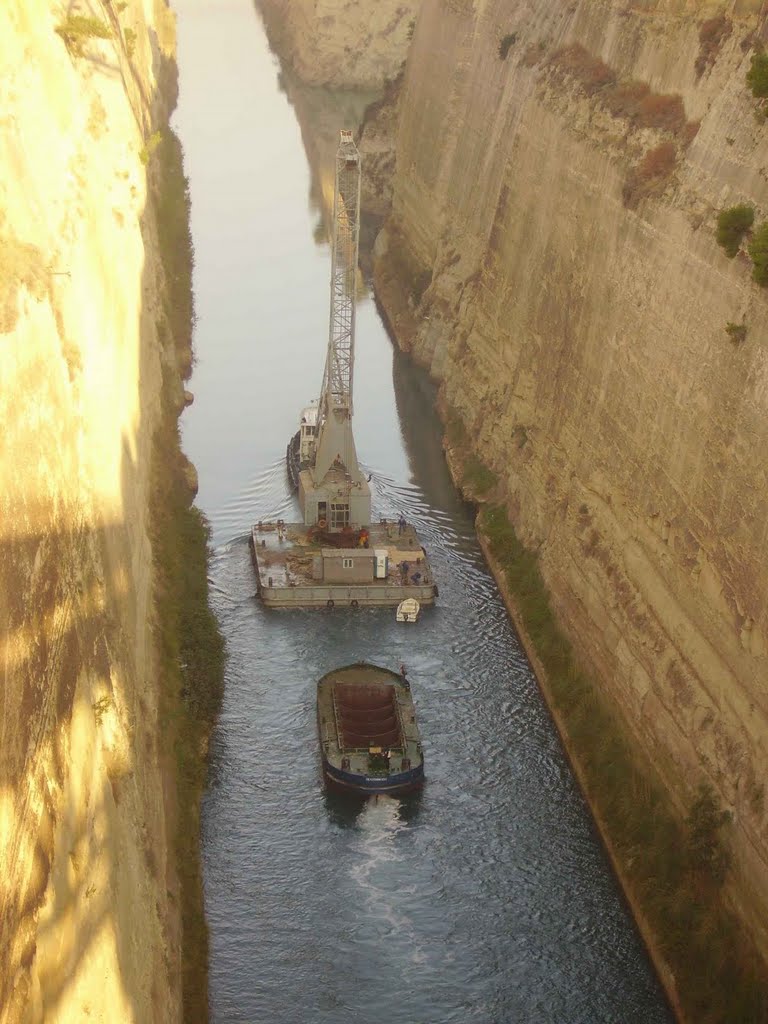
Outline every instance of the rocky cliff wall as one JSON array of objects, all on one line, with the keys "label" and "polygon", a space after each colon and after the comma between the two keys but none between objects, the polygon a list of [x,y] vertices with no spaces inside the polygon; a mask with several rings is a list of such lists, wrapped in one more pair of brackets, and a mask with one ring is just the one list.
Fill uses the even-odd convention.
[{"label": "rocky cliff wall", "polygon": [[159,751],[157,660],[152,627],[152,565],[149,523],[151,440],[161,414],[161,367],[166,364],[181,389],[175,354],[164,347],[163,282],[147,183],[155,132],[169,113],[158,87],[175,45],[173,19],[163,0],[131,0],[126,4],[59,5],[45,0],[7,0],[0,11],[2,122],[0,137],[0,483],[0,607],[3,686],[0,727],[0,1021],[172,1021],[180,1018],[178,893],[169,846],[168,780],[172,770]]},{"label": "rocky cliff wall", "polygon": [[361,3],[356,0],[258,0],[272,43],[305,84],[330,86],[348,89],[376,89],[397,75],[402,67],[409,45],[420,0],[383,0],[374,4]]},{"label": "rocky cliff wall", "polygon": [[[768,839],[764,782],[768,772],[768,573],[763,555],[768,537],[768,304],[765,291],[753,282],[745,253],[730,261],[714,241],[716,215],[724,206],[749,201],[761,220],[768,215],[768,124],[744,82],[759,25],[757,2],[738,3],[714,34],[705,27],[720,11],[711,5],[538,2],[425,0],[417,21],[400,102],[393,212],[378,244],[377,291],[402,344],[441,381],[442,397],[467,428],[481,458],[499,475],[509,512],[522,539],[536,550],[560,620],[583,661],[623,711],[646,755],[661,771],[682,813],[701,778],[709,780],[733,815],[734,897],[767,949]],[[746,340],[735,345],[724,329],[728,322],[747,326]]]}]

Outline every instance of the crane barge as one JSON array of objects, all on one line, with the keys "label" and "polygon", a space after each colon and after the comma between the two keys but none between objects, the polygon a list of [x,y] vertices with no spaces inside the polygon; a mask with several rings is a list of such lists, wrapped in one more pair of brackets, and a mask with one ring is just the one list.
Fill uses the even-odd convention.
[{"label": "crane barge", "polygon": [[286,457],[288,474],[299,501],[303,522],[298,524],[259,522],[252,529],[251,539],[260,597],[271,606],[397,605],[408,597],[429,605],[437,593],[425,552],[414,530],[404,519],[371,523],[371,490],[359,463],[352,429],[354,351],[361,184],[361,160],[351,131],[341,130],[335,163],[329,332],[320,398],[302,410],[299,429],[288,442]]},{"label": "crane barge", "polygon": [[298,494],[304,522],[328,543],[355,545],[360,539],[361,531],[370,531],[371,499],[369,485],[359,466],[352,427],[353,401],[352,397],[361,182],[360,156],[350,131],[342,130],[336,156],[334,202],[332,221],[332,253],[329,334],[322,385],[319,402],[302,410],[300,428],[289,443],[287,453],[288,473]]}]

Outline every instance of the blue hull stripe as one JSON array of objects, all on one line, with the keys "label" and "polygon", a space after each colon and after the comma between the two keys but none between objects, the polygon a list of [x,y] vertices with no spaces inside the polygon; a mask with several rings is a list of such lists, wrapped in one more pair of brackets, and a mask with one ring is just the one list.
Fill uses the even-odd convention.
[{"label": "blue hull stripe", "polygon": [[323,766],[326,775],[333,781],[345,787],[368,793],[394,791],[419,785],[424,781],[424,769],[423,764],[411,770],[384,778],[367,777],[336,768],[324,759]]}]

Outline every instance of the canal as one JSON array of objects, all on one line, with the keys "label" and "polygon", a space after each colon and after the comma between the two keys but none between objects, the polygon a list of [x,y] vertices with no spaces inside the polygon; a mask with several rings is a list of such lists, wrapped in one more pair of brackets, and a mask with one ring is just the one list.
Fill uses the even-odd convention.
[{"label": "canal", "polygon": [[[223,711],[212,740],[210,785],[204,801],[202,828],[206,907],[211,936],[210,991],[212,1020],[219,1022],[334,1024],[349,1021],[421,1024],[528,1022],[654,1024],[672,1019],[566,763],[550,718],[474,537],[471,512],[453,490],[444,465],[431,383],[393,348],[369,296],[359,306],[355,381],[356,437],[359,455],[372,480],[375,515],[403,515],[416,525],[432,560],[441,596],[416,627],[395,626],[393,610],[267,613],[257,602],[246,534],[255,518],[298,516],[284,468],[284,449],[301,407],[319,392],[327,334],[330,257],[323,236],[317,167],[311,173],[301,132],[259,19],[250,0],[178,0],[181,101],[174,121],[182,140],[191,184],[197,317],[194,404],[183,416],[184,447],[200,472],[199,502],[213,528],[213,600],[229,653]],[[423,738],[428,782],[417,799],[348,805],[326,797],[321,784],[315,726],[315,681],[330,668],[360,659],[409,670]],[[353,115],[365,98],[314,91],[311,102],[328,123]]]}]

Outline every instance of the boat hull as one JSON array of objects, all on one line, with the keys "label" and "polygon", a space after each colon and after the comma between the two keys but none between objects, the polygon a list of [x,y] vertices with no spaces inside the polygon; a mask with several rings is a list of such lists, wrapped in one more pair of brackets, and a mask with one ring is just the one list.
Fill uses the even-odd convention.
[{"label": "boat hull", "polygon": [[419,789],[424,784],[424,760],[410,685],[403,674],[362,662],[332,670],[318,681],[317,719],[323,773],[327,787],[337,792],[360,796],[383,795],[399,796]]},{"label": "boat hull", "polygon": [[406,772],[384,778],[368,777],[339,769],[332,765],[324,757],[323,762],[323,773],[327,784],[338,792],[353,793],[367,796],[374,795],[384,795],[397,796],[412,792],[420,788],[424,782],[424,768],[423,763]]}]

